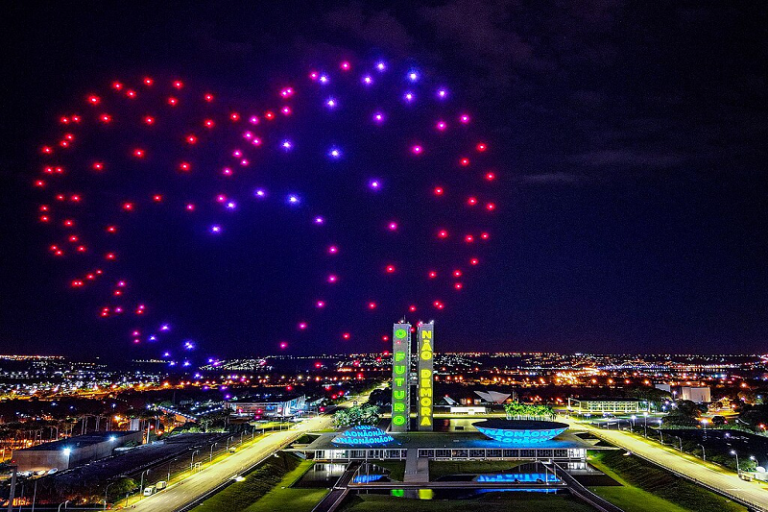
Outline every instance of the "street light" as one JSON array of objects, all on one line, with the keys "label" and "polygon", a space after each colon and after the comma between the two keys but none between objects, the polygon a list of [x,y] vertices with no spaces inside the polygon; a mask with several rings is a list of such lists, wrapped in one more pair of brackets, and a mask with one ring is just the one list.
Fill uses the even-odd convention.
[{"label": "street light", "polygon": [[192,470],[194,466],[194,456],[199,453],[199,450],[194,450],[192,454],[190,468]]},{"label": "street light", "polygon": [[144,479],[145,473],[148,477],[148,473],[149,473],[151,469],[147,469],[147,470],[141,472],[140,494],[139,499],[141,499],[143,495],[144,485]]},{"label": "street light", "polygon": [[218,443],[213,443],[210,448],[209,462],[213,461],[212,460],[212,452],[214,447],[217,446]]},{"label": "street light", "polygon": [[37,492],[37,487],[39,479],[40,478],[36,478],[34,482],[34,488],[32,501],[31,508],[31,512],[35,511],[36,498]]},{"label": "street light", "polygon": [[632,425],[634,429],[635,425],[635,421],[637,418],[637,416],[635,415],[631,415]]},{"label": "street light", "polygon": [[737,470],[737,475],[740,475],[740,470],[738,454],[735,450],[731,450],[730,453],[730,454],[735,456],[736,460]]},{"label": "street light", "polygon": [[171,468],[172,463],[179,459],[175,458],[170,461],[169,462],[166,482],[170,482]]},{"label": "street light", "polygon": [[706,460],[706,454],[705,447],[703,444],[699,443],[698,445],[702,448],[702,458],[705,462]]},{"label": "street light", "polygon": [[643,412],[644,420],[644,437],[647,438],[647,422],[648,412]]},{"label": "street light", "polygon": [[66,506],[69,502],[71,500],[66,500],[66,501],[58,505],[57,512],[60,512],[61,510],[62,504],[66,510]]},{"label": "street light", "polygon": [[117,482],[112,482],[108,484],[105,489],[104,501],[104,505],[103,510],[107,510],[108,496],[108,491],[109,487],[113,485],[113,484]]}]

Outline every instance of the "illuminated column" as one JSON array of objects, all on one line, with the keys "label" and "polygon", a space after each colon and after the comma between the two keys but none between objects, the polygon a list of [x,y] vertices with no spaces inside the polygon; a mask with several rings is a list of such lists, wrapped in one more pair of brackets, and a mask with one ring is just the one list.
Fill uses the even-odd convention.
[{"label": "illuminated column", "polygon": [[420,323],[418,326],[418,334],[417,341],[418,345],[417,352],[418,361],[417,365],[418,385],[418,419],[417,423],[419,431],[433,431],[433,359],[434,337],[434,321],[427,323]]},{"label": "illuminated column", "polygon": [[391,432],[407,432],[409,428],[410,408],[410,381],[409,376],[411,347],[410,349],[411,335],[411,324],[404,322],[393,325],[393,345],[392,356],[393,360]]}]

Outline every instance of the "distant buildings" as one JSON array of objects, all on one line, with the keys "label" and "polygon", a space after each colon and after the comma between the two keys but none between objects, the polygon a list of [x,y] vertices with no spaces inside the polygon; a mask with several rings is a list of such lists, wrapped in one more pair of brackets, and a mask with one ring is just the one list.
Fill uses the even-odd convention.
[{"label": "distant buildings", "polygon": [[512,393],[503,393],[495,391],[477,391],[477,390],[473,392],[479,396],[480,398],[489,403],[496,404],[502,404],[508,399],[512,396]]},{"label": "distant buildings", "polygon": [[706,404],[711,403],[711,390],[709,386],[680,386],[674,387],[668,384],[657,384],[655,387],[664,391],[671,393],[675,399],[686,400],[701,404]]},{"label": "distant buildings", "polygon": [[648,404],[636,399],[613,398],[609,399],[582,399],[568,398],[568,411],[575,414],[597,414],[601,415],[606,413],[613,414],[627,414],[638,413],[648,411]]},{"label": "distant buildings", "polygon": [[253,402],[235,401],[225,403],[225,407],[229,408],[239,415],[262,416],[289,416],[306,409],[306,395],[301,396],[289,399],[278,401],[265,401]]}]

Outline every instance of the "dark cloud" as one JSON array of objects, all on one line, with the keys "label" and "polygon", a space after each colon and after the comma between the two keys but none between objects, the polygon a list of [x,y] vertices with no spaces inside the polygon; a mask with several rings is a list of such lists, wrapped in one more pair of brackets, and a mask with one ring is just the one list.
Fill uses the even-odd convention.
[{"label": "dark cloud", "polygon": [[348,6],[331,11],[325,15],[323,21],[331,29],[343,32],[357,40],[366,43],[370,46],[385,49],[397,55],[404,55],[414,47],[414,40],[404,25],[393,16],[389,10],[365,10],[363,3],[353,3]]},{"label": "dark cloud", "polygon": [[550,185],[554,184],[561,185],[567,185],[579,183],[583,183],[586,177],[562,172],[556,172],[554,173],[548,173],[528,174],[514,177],[513,182],[532,185]]},{"label": "dark cloud", "polygon": [[576,155],[571,158],[573,162],[585,165],[594,168],[614,168],[623,169],[630,168],[633,170],[640,168],[651,170],[667,169],[685,160],[683,156],[672,153],[659,153],[648,151],[645,152],[637,150],[623,149],[602,149],[604,150],[594,151]]}]

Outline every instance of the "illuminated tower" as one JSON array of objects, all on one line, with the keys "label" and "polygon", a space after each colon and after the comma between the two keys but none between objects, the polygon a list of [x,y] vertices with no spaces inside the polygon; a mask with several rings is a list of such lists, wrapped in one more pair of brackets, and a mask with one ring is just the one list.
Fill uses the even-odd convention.
[{"label": "illuminated tower", "polygon": [[417,382],[418,396],[417,403],[418,419],[417,423],[419,431],[433,431],[433,358],[434,336],[434,320],[427,323],[419,323],[417,330]]},{"label": "illuminated tower", "polygon": [[403,319],[400,323],[395,323],[393,327],[393,345],[392,356],[393,360],[391,431],[396,432],[405,432],[409,431],[410,415],[410,368],[411,346],[411,325]]}]

